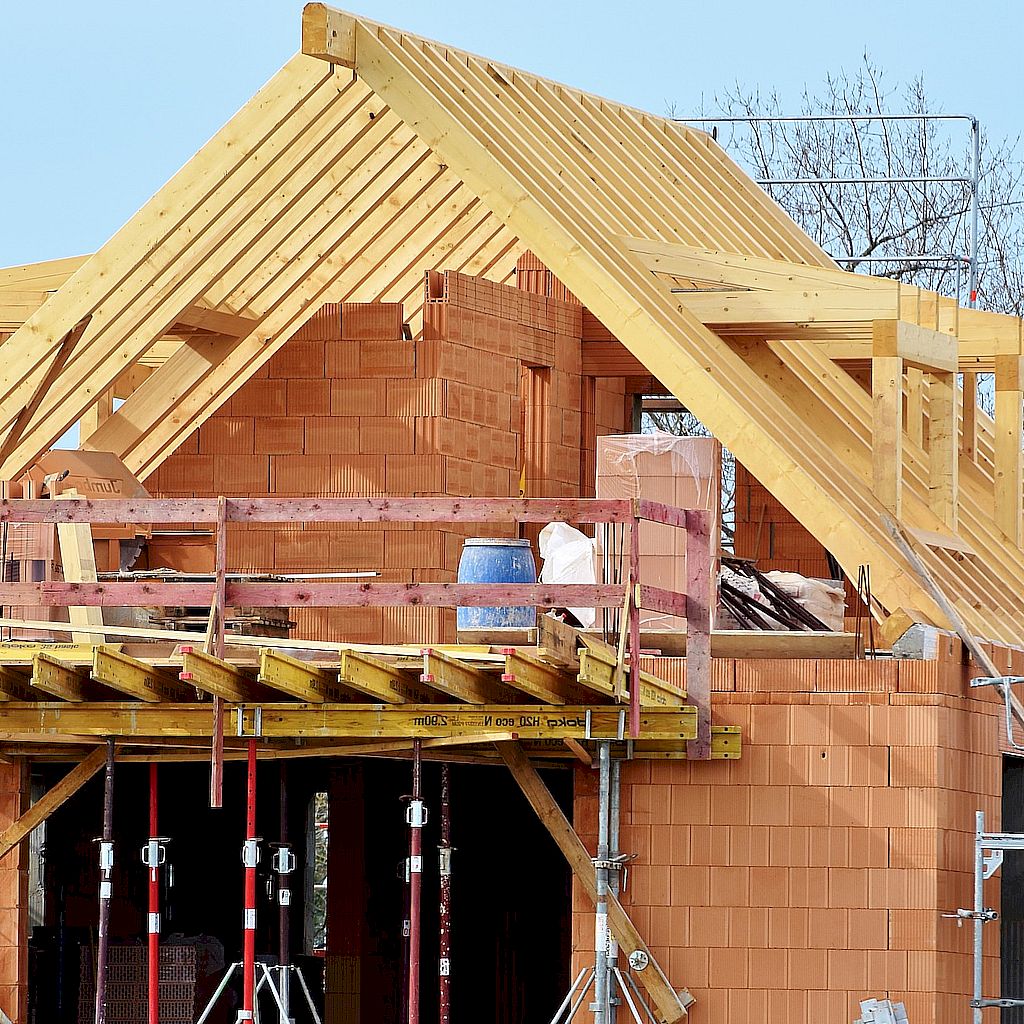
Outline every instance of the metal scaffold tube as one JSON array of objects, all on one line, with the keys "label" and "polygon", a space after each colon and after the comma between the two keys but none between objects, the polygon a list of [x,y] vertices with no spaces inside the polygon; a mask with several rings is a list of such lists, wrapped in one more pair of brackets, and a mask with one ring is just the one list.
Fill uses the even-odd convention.
[{"label": "metal scaffold tube", "polygon": [[594,1024],[609,1024],[609,984],[608,951],[609,938],[608,923],[608,902],[609,818],[611,783],[610,758],[610,745],[606,740],[598,744],[599,762],[598,828],[597,856],[595,862],[595,878],[597,894],[595,921],[595,963],[594,1000],[591,1006],[594,1016]]},{"label": "metal scaffold tube", "polygon": [[99,886],[99,911],[96,962],[95,1024],[105,1024],[107,1017],[107,979],[108,973],[110,909],[112,894],[112,878],[114,859],[113,830],[114,742],[112,738],[106,740],[106,762],[105,766],[102,837],[99,844],[100,881]]},{"label": "metal scaffold tube", "polygon": [[[609,860],[617,864],[620,854],[619,846],[620,816],[620,781],[621,761],[613,760],[610,767],[609,822]],[[609,930],[607,958],[609,977],[618,977],[618,965],[617,961],[619,949],[618,942]],[[617,897],[620,892],[620,873],[618,868],[609,871],[609,891]],[[618,1000],[611,996],[609,1000],[608,1024],[616,1024]]]},{"label": "metal scaffold tube", "polygon": [[287,765],[282,761],[279,771],[279,807],[280,821],[279,840],[274,857],[274,867],[277,874],[278,922],[279,933],[278,970],[278,989],[280,1005],[280,1024],[290,1024],[290,921],[291,891],[288,877],[294,866],[294,860],[289,841],[288,818]]}]

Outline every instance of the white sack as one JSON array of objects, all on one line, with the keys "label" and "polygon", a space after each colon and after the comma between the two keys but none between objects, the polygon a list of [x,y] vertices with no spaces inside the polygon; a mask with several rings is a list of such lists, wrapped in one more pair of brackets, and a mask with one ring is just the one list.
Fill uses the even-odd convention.
[{"label": "white sack", "polygon": [[[552,522],[545,526],[539,536],[539,550],[543,563],[539,582],[550,584],[565,583],[596,584],[595,541],[579,531],[563,522]],[[568,608],[570,612],[578,619],[584,628],[591,628],[596,620],[596,613],[594,608]]]}]

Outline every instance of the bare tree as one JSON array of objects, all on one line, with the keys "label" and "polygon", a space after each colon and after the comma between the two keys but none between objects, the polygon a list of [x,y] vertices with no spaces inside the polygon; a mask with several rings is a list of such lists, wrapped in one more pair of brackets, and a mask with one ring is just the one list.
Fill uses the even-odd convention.
[{"label": "bare tree", "polygon": [[[793,114],[845,118],[827,121],[745,122],[721,126],[720,140],[757,178],[874,179],[955,179],[970,176],[971,156],[965,122],[845,120],[854,114],[941,114],[919,76],[903,88],[887,86],[883,71],[865,54],[857,73],[828,76],[817,92],[805,87],[797,110],[786,107],[777,92],[765,96],[737,85],[714,100],[715,114],[747,118]],[[898,181],[850,184],[768,185],[769,194],[828,252],[836,257],[893,257],[908,254],[968,254],[970,189],[964,181]],[[1018,150],[1019,139],[997,141],[982,137],[979,249],[981,255],[979,301],[985,308],[1020,315],[1024,310],[1024,268],[1019,257],[1024,243],[1024,168]],[[842,266],[890,277],[949,295],[961,297],[966,284],[963,266],[955,261],[899,261],[868,264],[849,258]]]},{"label": "bare tree", "polygon": [[[720,141],[756,179],[829,179],[810,185],[766,184],[767,191],[824,250],[839,259],[843,268],[886,276],[963,300],[967,298],[967,268],[963,260],[970,248],[970,188],[965,182],[908,180],[835,183],[835,179],[957,179],[969,176],[972,159],[966,122],[853,120],[850,115],[890,113],[937,114],[942,112],[929,97],[922,77],[904,86],[889,86],[881,69],[865,54],[857,72],[828,76],[818,89],[805,87],[796,111],[775,92],[766,94],[738,85],[716,97],[704,115],[750,118],[786,115],[828,115],[839,120],[721,123],[716,130]],[[982,135],[979,199],[979,306],[995,311],[1024,315],[1024,203],[1019,138],[996,141]],[[962,259],[865,261],[911,254],[958,256]],[[992,412],[991,380],[979,380],[980,403]]]}]

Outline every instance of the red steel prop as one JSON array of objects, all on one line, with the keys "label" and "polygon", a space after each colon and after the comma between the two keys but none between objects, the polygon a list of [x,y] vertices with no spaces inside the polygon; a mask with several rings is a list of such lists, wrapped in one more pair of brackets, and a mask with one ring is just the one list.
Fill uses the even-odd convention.
[{"label": "red steel prop", "polygon": [[248,741],[247,760],[247,794],[246,841],[243,850],[243,863],[245,867],[243,961],[243,1004],[238,1016],[237,1021],[252,1021],[254,1016],[255,981],[256,887],[257,883],[258,845],[256,834],[256,787],[257,741],[251,736]]},{"label": "red steel prop", "polygon": [[451,944],[451,862],[450,773],[449,764],[442,764],[441,769],[439,870],[440,886],[439,937],[439,1024],[450,1024]]},{"label": "red steel prop", "polygon": [[410,829],[409,844],[409,892],[410,896],[409,923],[408,1020],[408,1024],[418,1024],[419,1018],[420,993],[419,989],[420,967],[421,906],[422,886],[422,830],[426,820],[425,810],[421,795],[422,787],[421,740],[415,739],[413,747],[413,792],[407,811],[407,821]]}]

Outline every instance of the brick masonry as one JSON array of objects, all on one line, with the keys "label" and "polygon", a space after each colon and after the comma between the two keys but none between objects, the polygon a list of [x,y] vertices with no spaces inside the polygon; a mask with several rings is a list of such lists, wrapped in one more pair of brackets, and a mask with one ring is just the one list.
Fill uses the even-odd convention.
[{"label": "brick masonry", "polygon": [[[638,761],[624,767],[622,850],[636,854],[623,902],[675,986],[687,986],[699,1000],[688,1018],[696,1024],[725,1021],[854,1019],[859,1000],[871,996],[905,1000],[910,1020],[952,1022],[966,1019],[971,980],[970,932],[940,914],[971,903],[974,811],[984,810],[991,829],[1000,827],[1000,702],[966,697],[958,643],[943,658],[930,662],[716,662],[714,720],[743,727],[743,755],[737,762]],[[576,826],[592,850],[596,842],[596,773],[577,768]],[[593,917],[583,895],[575,891],[574,971],[593,959]],[[998,925],[986,930],[986,987],[998,992]],[[986,885],[986,903],[998,907],[999,877]]]},{"label": "brick masonry", "polygon": [[[420,337],[407,339],[400,304],[337,304],[325,306],[145,483],[154,495],[173,497],[223,493],[232,496],[515,496],[524,482],[527,496],[593,495],[595,436],[625,430],[629,418],[623,379],[585,378],[581,373],[582,308],[577,303],[454,273],[431,274],[426,281],[427,297]],[[466,535],[509,535],[512,526],[311,525],[231,524],[228,549],[229,569],[243,571],[378,570],[383,581],[453,582]],[[399,609],[295,609],[296,636],[356,642],[435,642],[454,639],[454,609],[403,608]]]}]

